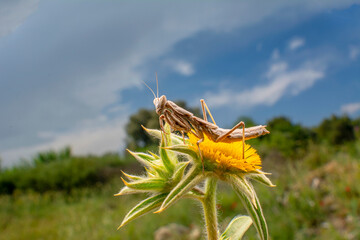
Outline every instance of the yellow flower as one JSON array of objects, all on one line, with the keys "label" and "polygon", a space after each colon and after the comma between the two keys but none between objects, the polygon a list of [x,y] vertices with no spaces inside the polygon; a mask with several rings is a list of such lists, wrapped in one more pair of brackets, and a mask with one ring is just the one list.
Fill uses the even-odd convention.
[{"label": "yellow flower", "polygon": [[[243,145],[241,141],[234,142],[230,143],[216,142],[211,141],[205,134],[204,141],[200,143],[200,148],[202,155],[205,160],[209,160],[218,163],[221,167],[226,169],[233,168],[246,172],[250,172],[255,171],[261,169],[261,161],[260,157],[256,152],[256,150],[249,145],[245,143],[245,159],[242,154],[243,150]],[[189,141],[192,147],[197,151],[198,148],[196,143],[199,139],[192,134],[189,134]]]}]

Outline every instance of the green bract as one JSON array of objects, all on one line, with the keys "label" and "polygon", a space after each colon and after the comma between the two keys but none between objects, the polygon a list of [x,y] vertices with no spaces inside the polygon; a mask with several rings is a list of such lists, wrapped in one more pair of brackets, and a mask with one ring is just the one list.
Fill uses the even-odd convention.
[{"label": "green bract", "polygon": [[[123,220],[119,228],[140,216],[150,212],[162,212],[178,200],[184,197],[188,197],[200,201],[203,207],[206,224],[208,239],[241,239],[243,235],[253,222],[261,239],[265,240],[268,239],[268,231],[265,219],[263,215],[261,207],[255,191],[249,180],[252,179],[268,186],[274,186],[262,171],[242,172],[227,171],[216,167],[216,164],[209,162],[205,162],[205,168],[203,168],[203,162],[198,151],[197,151],[189,144],[188,140],[172,133],[169,126],[165,124],[165,134],[158,130],[148,129],[144,128],[149,134],[157,138],[161,139],[158,155],[150,152],[148,153],[129,152],[133,156],[145,167],[146,172],[145,176],[136,176],[123,173],[125,178],[123,181],[125,185],[115,196],[138,193],[147,193],[147,197],[130,210]],[[250,218],[246,216],[236,217],[232,220],[222,235],[220,236],[217,224],[216,201],[216,187],[218,178],[230,184],[233,188],[246,208]],[[201,181],[206,181],[204,189],[197,186]]]},{"label": "green bract", "polygon": [[186,175],[184,175],[186,167],[189,165],[189,161],[179,161],[177,154],[166,149],[166,147],[171,146],[173,142],[177,144],[183,144],[183,140],[174,134],[170,134],[170,128],[166,125],[167,134],[163,134],[158,130],[145,129],[149,134],[162,139],[159,149],[160,154],[148,153],[150,154],[133,152],[129,151],[129,153],[137,159],[140,163],[144,165],[146,172],[146,176],[136,176],[123,173],[126,179],[122,179],[125,185],[115,196],[138,193],[150,193],[150,196],[142,201],[132,209],[129,212],[125,217],[119,228],[123,226],[138,217],[147,213],[165,209],[175,201],[184,196],[199,198],[202,194],[201,190],[194,188],[205,177],[198,173],[197,168],[192,168],[192,170],[188,170]]}]

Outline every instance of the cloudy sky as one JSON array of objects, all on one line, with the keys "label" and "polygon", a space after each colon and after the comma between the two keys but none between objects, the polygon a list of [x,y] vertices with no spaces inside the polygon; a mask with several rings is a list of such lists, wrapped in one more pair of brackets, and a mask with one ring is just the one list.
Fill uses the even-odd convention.
[{"label": "cloudy sky", "polygon": [[164,94],[171,100],[186,100],[191,106],[200,106],[199,99],[205,99],[219,125],[229,128],[239,116],[250,116],[260,125],[275,116],[284,115],[306,126],[313,126],[332,114],[347,114],[357,118],[360,114],[360,1],[339,0],[297,1],[168,1],[72,1],[0,0],[0,156],[5,167],[17,162],[22,158],[29,158],[38,151],[61,148],[70,144],[76,154],[90,153],[99,154],[109,151],[120,151],[124,148],[125,126],[129,116],[141,107],[153,108],[151,92],[140,81],[144,81],[156,89],[154,72],[158,73],[160,94]]}]

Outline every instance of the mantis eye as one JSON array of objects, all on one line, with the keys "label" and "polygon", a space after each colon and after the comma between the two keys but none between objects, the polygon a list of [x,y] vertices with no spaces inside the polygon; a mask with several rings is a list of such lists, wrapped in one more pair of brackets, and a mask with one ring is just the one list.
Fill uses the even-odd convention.
[{"label": "mantis eye", "polygon": [[153,101],[153,104],[156,106],[158,106],[159,100],[159,98],[155,98]]}]

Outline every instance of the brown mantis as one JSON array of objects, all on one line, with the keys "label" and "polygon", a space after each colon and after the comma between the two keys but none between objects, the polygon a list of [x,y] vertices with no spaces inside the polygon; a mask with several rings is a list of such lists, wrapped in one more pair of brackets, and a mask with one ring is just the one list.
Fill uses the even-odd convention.
[{"label": "brown mantis", "polygon": [[[242,154],[243,160],[245,156],[245,140],[255,138],[269,133],[265,126],[261,125],[248,128],[245,128],[245,124],[242,120],[231,129],[224,129],[217,126],[212,116],[208,107],[203,99],[200,100],[203,114],[203,119],[197,117],[192,113],[180,107],[173,102],[167,99],[165,95],[158,97],[158,86],[156,96],[152,89],[145,84],[152,92],[154,96],[153,102],[156,108],[156,112],[159,116],[160,129],[164,132],[164,121],[169,124],[172,130],[181,132],[184,139],[184,133],[193,133],[198,139],[197,144],[200,156],[201,157],[200,143],[204,141],[204,134],[211,140],[215,142],[224,142],[228,143],[238,141],[242,141],[243,147]],[[211,118],[213,123],[209,122],[207,119],[207,111]],[[158,85],[158,81],[156,76],[157,87]]]}]

